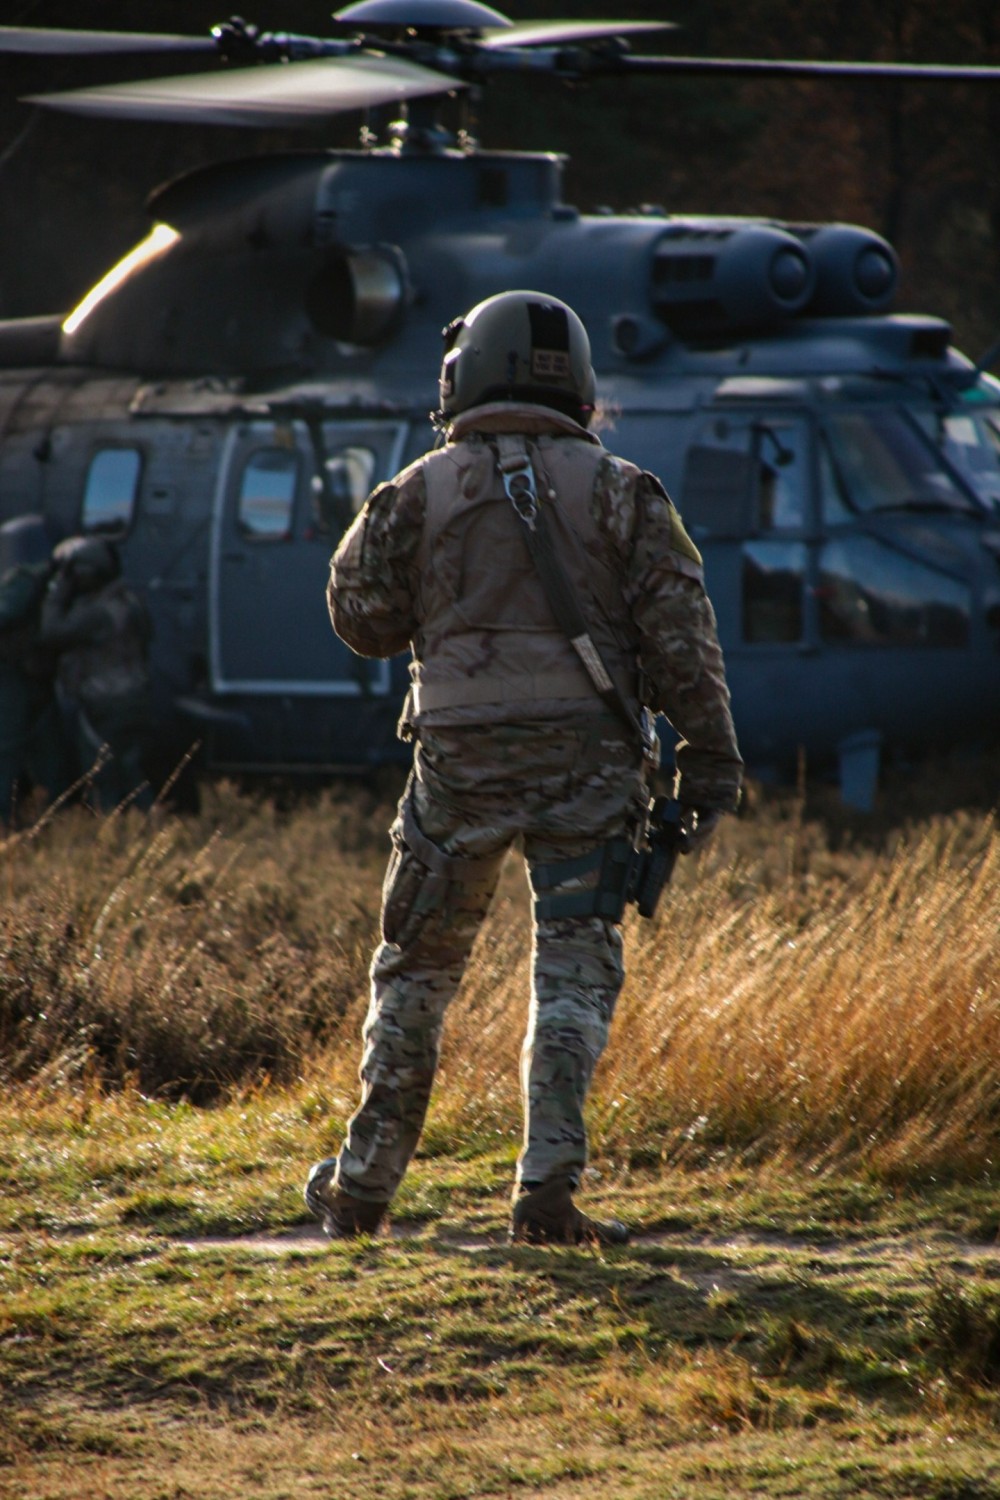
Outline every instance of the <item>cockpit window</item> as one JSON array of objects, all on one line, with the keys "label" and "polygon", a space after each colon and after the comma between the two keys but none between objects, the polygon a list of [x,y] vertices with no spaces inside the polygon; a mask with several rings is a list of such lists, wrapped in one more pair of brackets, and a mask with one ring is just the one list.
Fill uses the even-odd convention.
[{"label": "cockpit window", "polygon": [[686,519],[694,524],[703,523],[711,530],[750,529],[764,533],[797,531],[807,526],[809,485],[808,430],[804,420],[782,414],[734,415],[718,413],[703,427],[689,453],[682,486],[681,507]]},{"label": "cockpit window", "polygon": [[940,418],[937,414],[929,414],[929,436],[938,442],[945,456],[967,481],[983,502],[994,510],[1000,512],[1000,411],[950,413]]},{"label": "cockpit window", "polygon": [[138,494],[143,460],[139,450],[131,447],[108,447],[94,453],[87,472],[81,511],[81,530],[88,533],[97,532],[111,536],[123,536],[131,526]]},{"label": "cockpit window", "polygon": [[827,418],[824,429],[830,457],[841,494],[854,511],[865,513],[896,510],[972,510],[974,504],[941,462],[939,455],[917,425],[910,422],[902,412],[889,409],[875,411],[839,412]]},{"label": "cockpit window", "polygon": [[241,478],[237,514],[238,527],[245,537],[260,540],[284,540],[291,536],[293,510],[299,470],[298,456],[294,451],[281,447],[264,447],[256,450],[247,457]]}]

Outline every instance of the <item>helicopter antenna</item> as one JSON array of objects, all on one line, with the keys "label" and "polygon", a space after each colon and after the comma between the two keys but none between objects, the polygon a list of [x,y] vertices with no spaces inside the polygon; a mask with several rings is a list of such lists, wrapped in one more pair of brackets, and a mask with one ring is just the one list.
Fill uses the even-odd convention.
[{"label": "helicopter antenna", "polygon": [[974,374],[979,375],[991,369],[1000,355],[1000,337],[991,344],[975,363]]}]

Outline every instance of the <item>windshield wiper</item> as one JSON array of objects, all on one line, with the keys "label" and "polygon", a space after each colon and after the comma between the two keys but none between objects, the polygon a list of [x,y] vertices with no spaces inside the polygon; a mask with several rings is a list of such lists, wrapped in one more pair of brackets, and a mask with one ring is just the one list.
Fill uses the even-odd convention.
[{"label": "windshield wiper", "polygon": [[979,506],[959,495],[948,498],[937,496],[921,496],[915,495],[903,500],[874,506],[869,513],[878,514],[893,512],[950,513],[976,515],[981,514]]}]

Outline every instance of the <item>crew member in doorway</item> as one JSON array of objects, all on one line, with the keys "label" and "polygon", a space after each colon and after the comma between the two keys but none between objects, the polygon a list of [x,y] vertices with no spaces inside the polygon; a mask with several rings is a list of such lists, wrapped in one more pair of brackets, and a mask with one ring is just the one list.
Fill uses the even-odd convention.
[{"label": "crew member in doorway", "polygon": [[62,541],[52,553],[55,567],[42,608],[41,641],[58,654],[57,692],[70,725],[79,775],[90,778],[92,800],[101,811],[110,811],[128,799],[140,807],[149,807],[151,800],[145,765],[151,731],[149,648],[152,630],[148,609],[121,576],[120,556],[112,541],[96,536],[75,536]]}]

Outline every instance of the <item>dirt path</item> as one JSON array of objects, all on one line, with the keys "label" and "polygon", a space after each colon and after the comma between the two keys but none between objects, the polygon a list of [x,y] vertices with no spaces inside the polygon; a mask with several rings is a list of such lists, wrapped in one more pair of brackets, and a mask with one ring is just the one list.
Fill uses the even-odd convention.
[{"label": "dirt path", "polygon": [[[627,1250],[668,1249],[676,1252],[675,1274],[695,1285],[720,1284],[752,1268],[757,1275],[773,1260],[787,1267],[790,1259],[815,1276],[863,1276],[865,1268],[894,1263],[930,1264],[938,1271],[1000,1279],[1000,1244],[967,1240],[944,1232],[815,1241],[776,1233],[749,1232],[717,1237],[673,1231],[633,1235]],[[325,1253],[330,1244],[318,1224],[303,1224],[278,1232],[257,1232],[245,1235],[171,1237],[166,1243],[197,1253],[227,1251],[273,1256]],[[379,1237],[386,1241],[421,1241],[428,1248],[472,1255],[507,1247],[505,1231],[476,1233],[439,1226],[416,1228],[396,1220]],[[707,1256],[713,1264],[699,1270],[692,1261]]]}]

